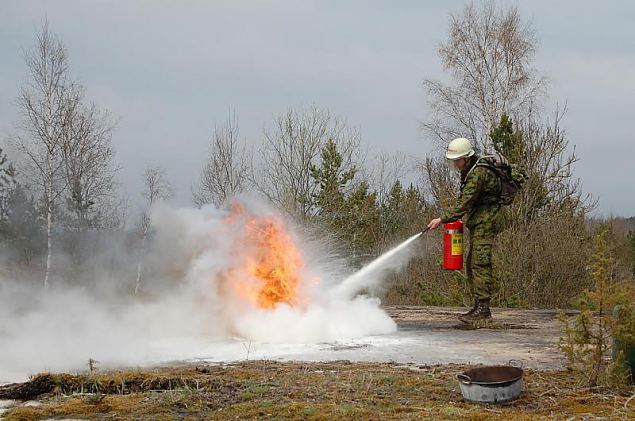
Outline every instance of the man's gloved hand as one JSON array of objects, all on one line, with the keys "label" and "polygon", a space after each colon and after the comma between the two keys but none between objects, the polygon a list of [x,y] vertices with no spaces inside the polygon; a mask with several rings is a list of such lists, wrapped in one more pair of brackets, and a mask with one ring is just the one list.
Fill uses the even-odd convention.
[{"label": "man's gloved hand", "polygon": [[429,224],[427,225],[427,229],[434,229],[438,227],[441,223],[441,218],[436,218],[432,220],[431,220]]}]

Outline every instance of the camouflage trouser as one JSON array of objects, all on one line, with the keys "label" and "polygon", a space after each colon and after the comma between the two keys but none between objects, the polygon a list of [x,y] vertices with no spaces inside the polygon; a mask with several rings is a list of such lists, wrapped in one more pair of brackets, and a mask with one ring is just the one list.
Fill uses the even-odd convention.
[{"label": "camouflage trouser", "polygon": [[469,243],[466,264],[467,285],[473,298],[480,300],[490,299],[493,293],[494,282],[493,278],[492,261],[492,248],[495,236],[495,232],[491,229],[487,229],[478,225],[470,230]]}]

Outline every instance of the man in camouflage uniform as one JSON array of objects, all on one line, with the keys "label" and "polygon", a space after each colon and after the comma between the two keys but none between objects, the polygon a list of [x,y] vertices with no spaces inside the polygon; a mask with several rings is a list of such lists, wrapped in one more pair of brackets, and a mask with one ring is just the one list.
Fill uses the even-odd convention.
[{"label": "man in camouflage uniform", "polygon": [[449,209],[439,218],[434,219],[428,224],[428,228],[433,229],[442,223],[452,222],[462,218],[465,225],[469,231],[469,243],[466,264],[466,272],[468,285],[474,301],[473,309],[459,317],[461,321],[469,323],[492,318],[489,306],[493,288],[492,257],[492,248],[495,236],[499,233],[502,223],[502,217],[501,206],[498,201],[500,193],[500,187],[497,175],[489,169],[476,164],[479,159],[468,139],[458,138],[450,142],[446,156],[461,173],[461,192],[457,205]]}]

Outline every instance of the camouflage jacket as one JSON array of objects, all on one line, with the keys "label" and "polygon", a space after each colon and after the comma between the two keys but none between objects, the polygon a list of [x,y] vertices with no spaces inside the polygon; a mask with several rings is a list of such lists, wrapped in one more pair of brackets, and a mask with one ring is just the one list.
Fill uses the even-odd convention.
[{"label": "camouflage jacket", "polygon": [[454,221],[462,218],[465,225],[470,230],[478,225],[487,230],[497,231],[500,227],[502,214],[500,205],[497,202],[500,187],[498,177],[489,169],[479,166],[474,167],[478,159],[477,155],[469,159],[466,167],[461,173],[461,192],[458,201],[455,206],[445,212],[441,218],[443,223]]}]

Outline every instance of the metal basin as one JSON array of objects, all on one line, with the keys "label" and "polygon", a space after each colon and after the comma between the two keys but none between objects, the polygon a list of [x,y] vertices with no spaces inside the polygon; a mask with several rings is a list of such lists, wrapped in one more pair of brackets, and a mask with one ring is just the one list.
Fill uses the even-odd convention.
[{"label": "metal basin", "polygon": [[513,401],[519,397],[523,388],[523,370],[517,362],[510,362],[510,366],[490,366],[475,368],[456,375],[458,381],[464,398],[469,401],[481,403],[503,403]]}]

